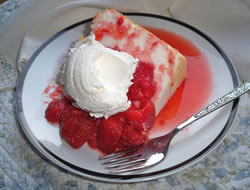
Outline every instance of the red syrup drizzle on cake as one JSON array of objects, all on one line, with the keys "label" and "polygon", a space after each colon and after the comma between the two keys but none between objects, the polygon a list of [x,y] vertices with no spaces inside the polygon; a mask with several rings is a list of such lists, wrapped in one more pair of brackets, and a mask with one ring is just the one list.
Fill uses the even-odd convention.
[{"label": "red syrup drizzle on cake", "polygon": [[179,124],[184,121],[189,117],[196,113],[206,105],[212,90],[212,75],[207,59],[203,53],[191,42],[183,37],[171,32],[161,29],[150,27],[143,27],[154,34],[178,50],[186,57],[187,61],[187,76],[186,78],[157,116],[154,127],[151,129],[150,134],[160,133],[163,134],[175,128]]}]

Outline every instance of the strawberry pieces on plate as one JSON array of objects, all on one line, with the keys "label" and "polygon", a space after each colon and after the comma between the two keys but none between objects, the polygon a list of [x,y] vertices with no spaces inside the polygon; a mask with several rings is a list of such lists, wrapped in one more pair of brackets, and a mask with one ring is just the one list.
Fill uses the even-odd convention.
[{"label": "strawberry pieces on plate", "polygon": [[107,153],[111,153],[119,150],[120,146],[121,146],[120,141],[120,136],[122,135],[123,131],[123,127],[124,123],[120,117],[118,116],[120,115],[116,115],[112,116],[107,119],[103,120],[99,127],[99,130],[97,136],[97,142],[98,146],[103,152]]},{"label": "strawberry pieces on plate", "polygon": [[134,74],[134,78],[132,81],[133,83],[129,89],[128,96],[130,100],[140,100],[143,98],[149,99],[154,95],[156,87],[156,82],[155,84],[153,70],[154,70],[153,65],[145,63],[141,61],[139,61],[137,68]]},{"label": "strawberry pieces on plate", "polygon": [[93,148],[98,148],[103,152],[108,154],[114,152],[133,146],[142,145],[147,137],[147,132],[153,127],[155,120],[155,107],[150,98],[155,94],[155,85],[153,73],[153,66],[149,64],[140,61],[134,74],[133,84],[129,87],[128,97],[131,102],[131,107],[124,112],[118,113],[108,118],[109,119],[91,117],[88,112],[72,106],[73,102],[70,98],[62,95],[62,99],[52,101],[47,108],[45,114],[47,121],[60,124],[60,136],[72,147],[78,149],[87,142]]},{"label": "strawberry pieces on plate", "polygon": [[60,134],[63,139],[74,148],[80,148],[84,143],[93,138],[94,138],[97,131],[97,123],[95,118],[90,117],[88,113],[86,111],[75,108],[71,106],[64,111],[62,121],[61,119],[60,126]]},{"label": "strawberry pieces on plate", "polygon": [[49,122],[56,123],[60,122],[61,118],[62,120],[62,115],[64,111],[69,105],[64,99],[57,99],[59,100],[52,101],[47,108],[45,112],[45,117]]},{"label": "strawberry pieces on plate", "polygon": [[144,138],[143,134],[139,131],[138,131],[131,125],[125,125],[124,128],[124,130],[121,136],[121,141],[123,145],[124,143],[124,146],[128,147],[132,147],[140,145],[144,143]]},{"label": "strawberry pieces on plate", "polygon": [[147,100],[145,99],[141,101],[137,101],[136,103],[141,104],[137,107],[134,103],[126,112],[126,118],[128,123],[133,126],[136,130],[141,131],[148,131],[152,128],[155,121],[155,108],[151,100]]}]

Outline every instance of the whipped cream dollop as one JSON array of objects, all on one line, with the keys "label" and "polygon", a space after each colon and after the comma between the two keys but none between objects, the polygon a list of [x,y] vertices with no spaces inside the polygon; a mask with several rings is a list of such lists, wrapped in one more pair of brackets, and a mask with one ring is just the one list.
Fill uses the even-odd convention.
[{"label": "whipped cream dollop", "polygon": [[137,64],[139,60],[124,52],[120,52],[103,46],[102,44],[95,40],[95,35],[89,35],[86,42],[77,47],[71,48],[69,55],[69,59],[66,65],[65,64],[62,80],[65,93],[75,100],[75,105],[80,108],[89,112],[90,115],[97,118],[102,117],[108,118],[108,117],[117,113],[125,111],[130,107],[131,103],[128,99],[127,94],[128,90],[132,83],[133,75],[136,69]]}]

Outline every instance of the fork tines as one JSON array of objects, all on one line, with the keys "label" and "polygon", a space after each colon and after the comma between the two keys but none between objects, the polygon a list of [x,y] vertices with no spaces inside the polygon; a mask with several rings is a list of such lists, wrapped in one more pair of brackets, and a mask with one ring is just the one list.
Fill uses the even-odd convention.
[{"label": "fork tines", "polygon": [[136,149],[128,149],[130,150],[126,150],[110,154],[104,156],[100,156],[99,159],[100,160],[106,160],[113,159],[117,158],[122,157],[130,153],[132,153],[136,151]]},{"label": "fork tines", "polygon": [[100,157],[99,160],[105,161],[103,163],[110,172],[123,172],[128,169],[128,168],[133,167],[141,163],[145,162],[145,160],[144,158],[140,158],[141,155],[136,153],[136,149],[132,149],[124,151],[115,153]]}]

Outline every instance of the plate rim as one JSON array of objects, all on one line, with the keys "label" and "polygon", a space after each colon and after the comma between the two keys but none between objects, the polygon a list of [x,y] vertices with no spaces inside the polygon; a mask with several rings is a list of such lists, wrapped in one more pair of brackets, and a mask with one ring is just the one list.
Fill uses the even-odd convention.
[{"label": "plate rim", "polygon": [[[225,125],[221,131],[213,141],[201,151],[192,157],[172,167],[152,172],[140,174],[118,175],[106,173],[100,173],[79,167],[72,164],[55,155],[39,142],[29,129],[29,125],[24,117],[22,101],[22,96],[24,81],[29,70],[32,64],[35,59],[44,48],[54,40],[69,30],[80,25],[86,24],[92,22],[93,17],[81,21],[71,25],[65,28],[52,36],[36,50],[29,60],[25,65],[23,70],[19,77],[17,82],[16,93],[15,101],[17,117],[23,132],[30,143],[34,146],[37,153],[42,156],[45,160],[49,160],[53,164],[58,167],[65,169],[77,175],[102,182],[121,183],[143,182],[156,179],[167,176],[187,168],[195,164],[199,160],[203,158],[214,150],[222,141],[226,136],[232,127],[238,112],[239,104],[239,99],[234,100],[229,117]],[[132,12],[126,13],[124,13],[127,16],[133,16],[148,17],[160,19],[178,24],[183,26],[193,31],[202,37],[210,43],[218,52],[224,60],[229,70],[231,75],[234,88],[239,85],[239,78],[236,70],[233,64],[229,58],[223,50],[213,39],[203,32],[196,28],[188,24],[178,20],[168,17],[160,15],[147,13],[142,13]]]}]

